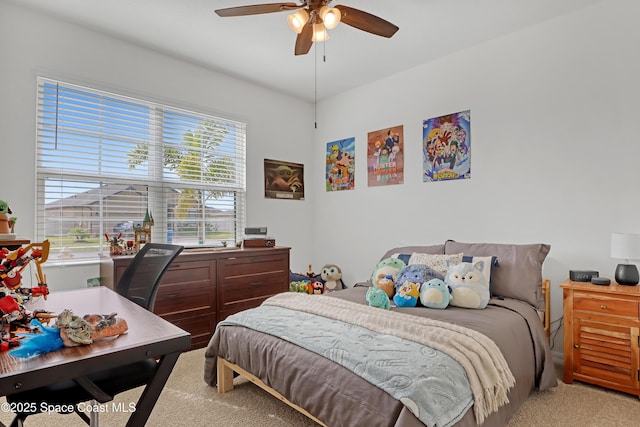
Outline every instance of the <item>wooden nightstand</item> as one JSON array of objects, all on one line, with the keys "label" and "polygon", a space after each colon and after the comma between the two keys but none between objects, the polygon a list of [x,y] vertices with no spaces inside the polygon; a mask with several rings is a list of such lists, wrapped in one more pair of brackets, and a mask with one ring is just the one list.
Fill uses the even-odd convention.
[{"label": "wooden nightstand", "polygon": [[602,286],[568,280],[560,285],[563,289],[564,309],[564,383],[571,384],[574,379],[640,396],[640,360],[639,356],[640,304],[640,286],[625,286],[614,283],[608,286]]}]

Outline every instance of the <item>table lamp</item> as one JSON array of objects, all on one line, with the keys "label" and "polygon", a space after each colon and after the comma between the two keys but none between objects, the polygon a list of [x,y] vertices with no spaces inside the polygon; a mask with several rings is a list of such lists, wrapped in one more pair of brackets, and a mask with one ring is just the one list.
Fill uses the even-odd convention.
[{"label": "table lamp", "polygon": [[624,259],[626,263],[618,265],[615,271],[615,279],[618,284],[625,285],[637,285],[640,280],[638,269],[635,264],[630,264],[628,260],[640,260],[640,234],[622,233],[612,233],[611,238],[611,258]]}]

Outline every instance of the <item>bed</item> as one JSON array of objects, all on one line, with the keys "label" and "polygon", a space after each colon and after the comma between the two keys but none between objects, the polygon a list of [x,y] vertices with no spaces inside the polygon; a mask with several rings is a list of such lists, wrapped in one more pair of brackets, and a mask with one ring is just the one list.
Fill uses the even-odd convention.
[{"label": "bed", "polygon": [[[549,282],[542,279],[542,264],[551,247],[543,244],[518,245],[448,241],[441,245],[399,247],[387,251],[381,259],[422,254],[426,257],[459,254],[469,257],[491,257],[497,261],[491,271],[491,298],[486,308],[479,310],[448,306],[445,310],[422,307],[392,307],[388,316],[367,305],[365,295],[372,282],[368,280],[347,289],[322,296],[296,296],[286,295],[240,314],[240,318],[219,324],[206,350],[204,379],[211,386],[217,386],[220,393],[232,390],[234,375],[240,374],[320,424],[328,426],[389,426],[406,427],[428,425],[477,426],[480,419],[482,426],[503,426],[534,390],[555,387],[557,382],[548,340]],[[474,382],[474,377],[493,377],[485,373],[471,374],[473,368],[458,360],[458,354],[441,354],[437,338],[447,328],[474,337],[453,344],[453,348],[488,338],[486,347],[496,346],[498,355],[476,356],[477,362],[495,366],[500,375],[513,380],[504,388],[505,402],[493,403],[491,408],[479,408],[487,402],[479,399]],[[399,398],[397,391],[414,387],[413,382],[447,388],[424,392],[417,388],[410,397]],[[371,379],[370,366],[384,366],[391,381],[377,383]],[[451,392],[448,383],[460,383],[458,367],[462,369],[471,386],[471,398],[466,388]],[[416,350],[411,366],[420,366],[408,376],[401,369],[404,355]],[[305,341],[297,341],[297,334],[314,343],[327,339],[334,344],[323,350],[314,349]],[[279,319],[275,330],[242,323],[252,318],[259,324],[270,324],[269,315]],[[416,400],[432,394],[438,397],[427,411],[421,406],[416,408]],[[442,358],[424,363],[425,355],[432,356],[428,340],[433,340],[436,356]],[[410,325],[426,338],[405,337],[409,329],[399,325]],[[427,370],[442,366],[442,360],[448,361],[441,378]],[[355,358],[358,350],[364,353],[356,363],[345,361],[345,354]],[[407,352],[393,354],[406,345]],[[385,355],[386,359],[374,360],[377,354]],[[280,317],[284,312],[297,318]],[[343,328],[333,331],[334,322]],[[359,338],[347,337],[350,330]],[[484,399],[491,399],[492,393],[485,393]],[[292,313],[300,305],[302,313]],[[307,325],[318,325],[318,332]],[[449,366],[450,358],[457,362]],[[424,376],[429,381],[417,381]]]}]

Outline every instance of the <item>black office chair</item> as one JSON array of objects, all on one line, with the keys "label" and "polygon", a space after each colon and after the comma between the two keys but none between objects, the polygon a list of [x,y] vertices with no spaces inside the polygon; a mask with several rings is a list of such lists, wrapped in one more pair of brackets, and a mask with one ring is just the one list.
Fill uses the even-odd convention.
[{"label": "black office chair", "polygon": [[[106,370],[88,376],[58,383],[6,396],[8,402],[15,403],[12,407],[33,409],[33,402],[38,410],[43,402],[47,405],[73,406],[74,410],[67,413],[76,412],[89,426],[98,427],[98,412],[91,412],[91,418],[77,408],[81,402],[93,401],[103,403],[111,401],[119,393],[145,385],[154,377],[158,363],[153,358]],[[117,283],[115,291],[146,309],[152,312],[161,280],[168,267],[184,248],[183,246],[155,243],[147,243],[134,257]],[[10,427],[22,427],[24,419],[35,412],[16,412],[16,416]]]}]

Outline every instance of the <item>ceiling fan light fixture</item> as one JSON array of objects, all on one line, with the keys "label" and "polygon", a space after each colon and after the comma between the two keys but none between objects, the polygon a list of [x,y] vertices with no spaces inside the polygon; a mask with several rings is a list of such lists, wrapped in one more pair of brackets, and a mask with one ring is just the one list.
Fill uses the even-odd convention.
[{"label": "ceiling fan light fixture", "polygon": [[309,14],[306,9],[301,9],[296,12],[288,15],[287,20],[288,24],[293,31],[299,34],[301,33],[304,26],[309,19]]},{"label": "ceiling fan light fixture", "polygon": [[329,36],[324,25],[321,23],[314,23],[313,26],[313,30],[312,41],[315,42],[323,42],[329,39]]},{"label": "ceiling fan light fixture", "polygon": [[339,9],[330,7],[325,5],[320,9],[319,14],[324,23],[325,29],[332,29],[336,27],[339,23],[341,19],[341,13]]}]

